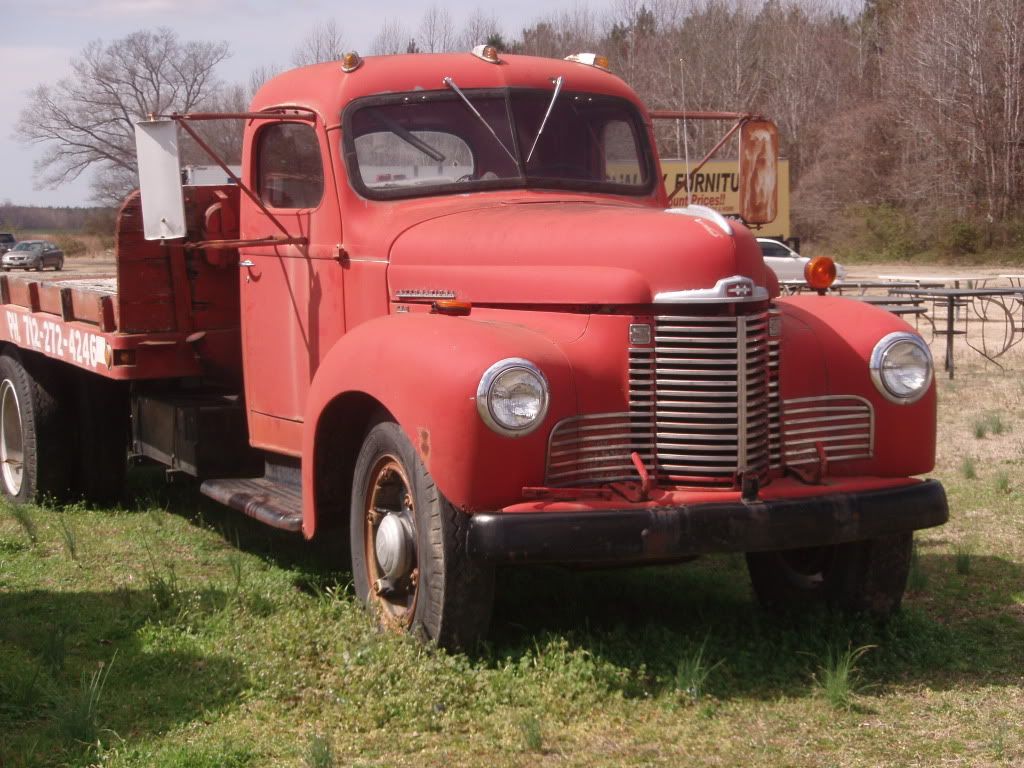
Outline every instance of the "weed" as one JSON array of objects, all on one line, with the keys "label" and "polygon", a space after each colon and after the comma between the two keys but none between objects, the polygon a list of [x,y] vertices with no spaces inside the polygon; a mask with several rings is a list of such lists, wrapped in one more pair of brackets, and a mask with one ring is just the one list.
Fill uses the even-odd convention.
[{"label": "weed", "polygon": [[816,680],[832,707],[836,709],[848,709],[852,704],[852,698],[856,691],[859,675],[857,663],[874,645],[865,645],[854,649],[848,646],[846,650],[839,651],[830,647],[827,651],[824,664],[819,669]]},{"label": "weed", "polygon": [[1001,414],[997,412],[990,412],[984,416],[988,430],[994,435],[1001,435],[1008,430]]},{"label": "weed", "polygon": [[1007,728],[1005,723],[1000,723],[996,729],[996,731],[991,740],[990,745],[993,758],[1001,762],[1005,760],[1006,750],[1006,736]]},{"label": "weed", "polygon": [[540,721],[534,715],[528,715],[521,718],[518,724],[526,749],[533,752],[541,752],[543,748],[543,734]]},{"label": "weed", "polygon": [[146,576],[147,585],[150,593],[158,610],[163,611],[169,610],[180,602],[182,595],[180,584],[173,564],[169,564],[165,572],[157,570],[147,571]]},{"label": "weed", "polygon": [[721,659],[713,664],[709,665],[705,658],[707,638],[703,642],[697,650],[682,658],[677,663],[675,680],[676,690],[693,702],[699,701],[705,692],[708,679],[712,672],[723,663]]},{"label": "weed", "polygon": [[961,473],[965,479],[972,480],[977,479],[977,476],[975,463],[972,457],[965,456],[961,464]]},{"label": "weed", "polygon": [[973,424],[973,431],[975,439],[983,439],[987,436],[988,428],[988,424],[986,419],[976,419]]},{"label": "weed", "polygon": [[99,738],[98,714],[100,702],[116,653],[109,664],[102,663],[91,673],[83,671],[79,690],[70,692],[58,714],[57,721],[59,732],[67,741],[88,744],[95,744]]},{"label": "weed", "polygon": [[40,654],[43,661],[53,670],[58,672],[64,670],[66,655],[66,629],[62,626],[55,626],[44,635],[43,644]]},{"label": "weed", "polygon": [[46,702],[48,692],[44,683],[41,665],[37,664],[29,669],[26,665],[7,670],[0,680],[0,715],[7,714],[18,716],[23,716],[36,713]]},{"label": "weed", "polygon": [[996,489],[999,492],[1003,494],[1008,494],[1010,491],[1010,478],[1009,473],[1005,470],[1000,470],[996,475],[995,481]]},{"label": "weed", "polygon": [[908,579],[908,587],[913,591],[921,592],[927,587],[928,577],[922,566],[918,545],[919,544],[915,541],[912,548]]},{"label": "weed", "polygon": [[334,768],[335,764],[335,760],[329,739],[325,736],[320,734],[314,734],[311,738],[307,748],[306,755],[304,763],[307,768]]},{"label": "weed", "polygon": [[61,531],[62,539],[65,549],[72,560],[77,562],[78,558],[77,539],[75,531],[67,521],[63,515],[57,517]]},{"label": "weed", "polygon": [[11,514],[24,531],[33,547],[38,543],[38,528],[28,506],[17,504],[10,504],[9,507]]},{"label": "weed", "polygon": [[228,558],[228,563],[231,570],[232,579],[231,590],[232,597],[237,598],[243,585],[244,577],[242,556],[238,551],[232,551]]},{"label": "weed", "polygon": [[958,543],[955,549],[955,572],[961,575],[966,575],[970,572],[972,556],[972,548],[969,544],[963,543]]}]

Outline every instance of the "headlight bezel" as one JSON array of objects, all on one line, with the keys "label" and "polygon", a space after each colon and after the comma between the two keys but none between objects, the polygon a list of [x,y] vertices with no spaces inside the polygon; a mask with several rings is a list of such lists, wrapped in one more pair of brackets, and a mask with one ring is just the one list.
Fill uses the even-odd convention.
[{"label": "headlight bezel", "polygon": [[[495,432],[503,436],[514,438],[524,437],[535,431],[545,420],[550,402],[550,388],[547,378],[536,364],[523,358],[506,358],[491,365],[483,374],[477,387],[476,402],[478,413],[486,425]],[[542,396],[537,416],[528,424],[518,428],[509,426],[498,420],[491,406],[491,395],[494,386],[502,375],[515,370],[525,371],[538,380]]]},{"label": "headlight bezel", "polygon": [[[898,405],[909,405],[917,402],[928,392],[934,379],[934,363],[929,347],[919,335],[898,330],[885,336],[877,342],[872,352],[869,366],[871,378],[877,389],[888,401]],[[897,346],[904,343],[910,343],[923,353],[927,362],[927,371],[923,385],[918,389],[908,395],[902,395],[891,390],[883,374],[883,367],[887,358]]]}]

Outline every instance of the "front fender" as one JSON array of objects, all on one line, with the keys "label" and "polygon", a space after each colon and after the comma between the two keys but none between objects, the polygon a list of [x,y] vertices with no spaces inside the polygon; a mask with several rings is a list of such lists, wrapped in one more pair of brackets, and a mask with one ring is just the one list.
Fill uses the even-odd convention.
[{"label": "front fender", "polygon": [[[575,390],[570,363],[555,342],[538,332],[521,326],[423,313],[387,315],[362,324],[341,338],[322,362],[311,384],[306,410],[302,456],[314,457],[321,416],[332,401],[348,393],[363,393],[382,404],[402,428],[442,492],[453,504],[467,511],[492,510],[521,499],[523,486],[543,484],[547,438],[552,425],[575,412]],[[498,435],[485,425],[477,411],[476,394],[481,375],[494,363],[507,357],[524,357],[539,367],[549,381],[551,402],[544,423],[526,437],[511,438]],[[303,460],[304,530],[311,536],[315,525],[316,461]]]},{"label": "front fender", "polygon": [[882,309],[847,298],[810,295],[800,295],[779,299],[778,304],[783,314],[783,335],[780,377],[783,408],[787,399],[825,395],[856,395],[870,401],[875,415],[872,459],[837,463],[829,468],[830,474],[847,476],[861,474],[889,477],[899,477],[926,473],[934,468],[936,424],[936,389],[934,378],[928,392],[917,402],[909,405],[898,405],[887,400],[878,390],[871,379],[869,365],[872,352],[878,341],[891,332],[918,333],[902,319]]}]

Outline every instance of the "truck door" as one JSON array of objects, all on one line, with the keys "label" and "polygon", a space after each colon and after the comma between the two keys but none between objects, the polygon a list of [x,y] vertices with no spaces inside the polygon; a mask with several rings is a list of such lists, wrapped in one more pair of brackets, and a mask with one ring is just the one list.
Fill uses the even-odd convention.
[{"label": "truck door", "polygon": [[254,130],[244,150],[250,160],[248,181],[267,211],[245,200],[240,219],[243,240],[284,236],[275,219],[291,237],[306,237],[309,245],[248,246],[240,249],[243,361],[250,436],[252,445],[294,455],[300,454],[303,414],[309,385],[322,357],[344,330],[342,298],[342,269],[337,257],[341,237],[339,213],[323,122],[271,122]]}]

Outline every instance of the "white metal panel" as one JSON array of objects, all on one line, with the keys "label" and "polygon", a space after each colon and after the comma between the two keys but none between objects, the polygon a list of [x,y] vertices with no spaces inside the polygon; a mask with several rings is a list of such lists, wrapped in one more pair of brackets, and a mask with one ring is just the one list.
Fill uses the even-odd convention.
[{"label": "white metal panel", "polygon": [[145,239],[150,240],[183,238],[186,234],[184,203],[180,172],[180,161],[177,126],[171,120],[155,120],[136,123],[136,141]]}]

